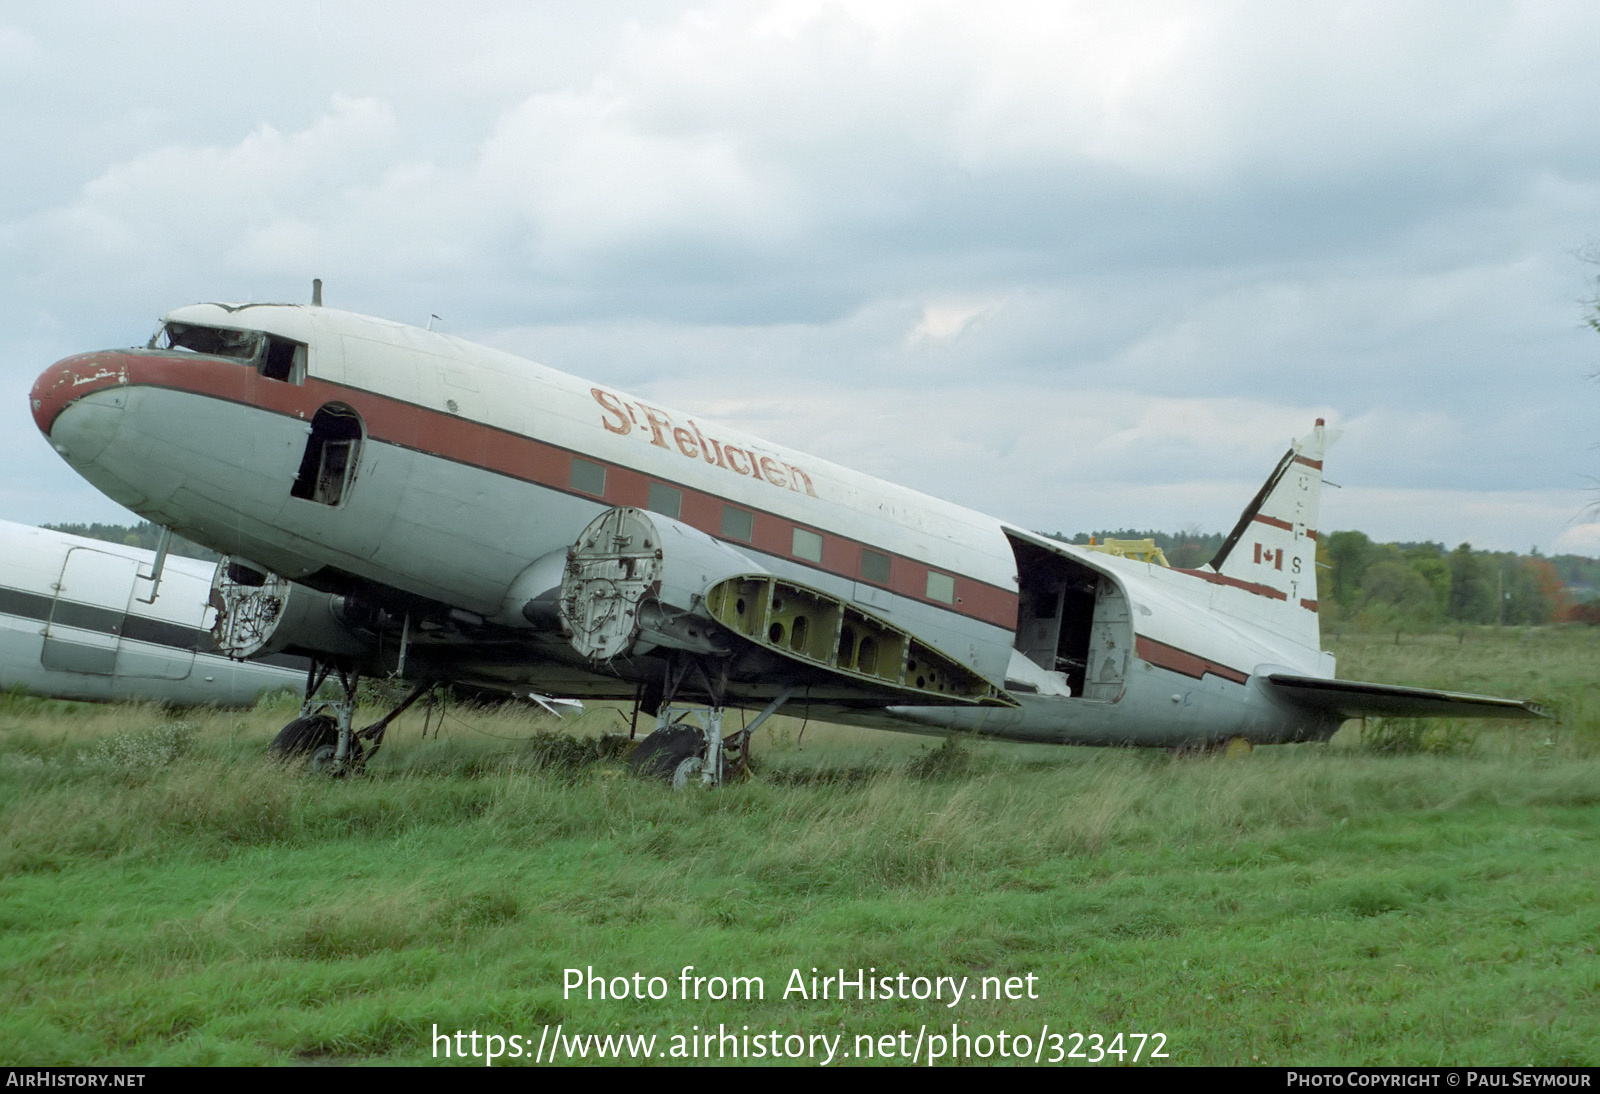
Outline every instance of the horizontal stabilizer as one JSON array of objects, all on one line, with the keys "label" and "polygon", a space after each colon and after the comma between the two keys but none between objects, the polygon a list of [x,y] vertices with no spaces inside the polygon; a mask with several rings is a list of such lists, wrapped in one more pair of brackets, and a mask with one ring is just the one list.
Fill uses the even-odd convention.
[{"label": "horizontal stabilizer", "polygon": [[1367,716],[1420,717],[1469,717],[1519,719],[1547,717],[1547,712],[1536,702],[1429,689],[1272,673],[1264,679],[1279,696],[1301,708],[1338,714],[1346,718]]}]

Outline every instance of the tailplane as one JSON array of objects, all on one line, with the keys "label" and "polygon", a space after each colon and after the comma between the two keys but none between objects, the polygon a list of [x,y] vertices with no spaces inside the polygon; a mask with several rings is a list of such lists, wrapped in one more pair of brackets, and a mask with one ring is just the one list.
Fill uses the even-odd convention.
[{"label": "tailplane", "polygon": [[1318,678],[1286,673],[1269,673],[1264,680],[1272,692],[1293,705],[1346,719],[1366,716],[1528,719],[1549,717],[1547,710],[1537,702],[1431,689]]}]

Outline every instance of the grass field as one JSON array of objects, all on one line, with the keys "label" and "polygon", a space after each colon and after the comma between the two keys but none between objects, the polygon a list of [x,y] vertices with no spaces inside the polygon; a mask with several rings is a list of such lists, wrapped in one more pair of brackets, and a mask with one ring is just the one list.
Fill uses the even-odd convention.
[{"label": "grass field", "polygon": [[[1466,724],[1349,726],[1328,746],[1283,746],[1212,757],[938,741],[781,720],[757,741],[758,777],[721,791],[678,794],[629,778],[598,742],[624,719],[599,708],[573,724],[467,707],[423,740],[421,713],[407,714],[365,778],[317,781],[262,761],[262,745],[294,712],[282,702],[248,712],[181,712],[0,698],[0,1061],[31,1064],[431,1063],[437,1031],[520,1036],[530,1056],[543,1035],[656,1034],[656,1062],[707,1030],[770,1035],[763,1049],[833,1051],[859,1063],[867,1043],[925,1057],[957,1025],[972,1057],[1029,1044],[1028,1060],[1109,1047],[1157,1064],[1594,1064],[1600,1061],[1600,703],[1593,683],[1600,631],[1556,629],[1401,637],[1346,635],[1330,644],[1346,677],[1534,696],[1554,705],[1560,717],[1511,729]],[[795,969],[809,982],[811,973],[968,979],[963,1001],[855,999],[785,997]],[[567,968],[606,977],[659,977],[665,999],[591,999],[562,991]],[[683,999],[683,966],[706,978],[760,978],[764,999]],[[1012,987],[1023,998],[973,999],[983,977]]]}]

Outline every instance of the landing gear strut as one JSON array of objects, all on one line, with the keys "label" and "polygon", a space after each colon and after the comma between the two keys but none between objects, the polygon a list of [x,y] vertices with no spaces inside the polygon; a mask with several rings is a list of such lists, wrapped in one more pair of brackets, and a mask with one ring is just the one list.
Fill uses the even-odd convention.
[{"label": "landing gear strut", "polygon": [[[728,668],[727,662],[680,653],[669,664],[659,698],[655,708],[656,728],[638,745],[630,765],[634,775],[664,779],[677,791],[690,786],[716,787],[731,778],[748,777],[751,734],[792,696],[793,688],[785,688],[751,723],[736,733],[724,735],[722,727]],[[691,671],[708,695],[710,705],[673,704]]]},{"label": "landing gear strut", "polygon": [[721,748],[717,761],[722,770],[712,771],[711,740],[720,738],[721,711],[713,708],[663,708],[658,714],[657,729],[649,734],[634,752],[630,767],[635,775],[668,780],[677,791],[692,785],[713,785],[724,780],[730,771],[729,749]]},{"label": "landing gear strut", "polygon": [[[340,776],[360,771],[368,760],[378,752],[389,724],[431,689],[437,681],[428,678],[417,684],[401,703],[376,722],[358,731],[352,728],[357,701],[358,672],[348,667],[329,662],[313,661],[308,673],[305,695],[299,717],[284,727],[269,746],[269,752],[283,759],[305,759],[312,773]],[[330,703],[318,703],[316,695],[332,673],[337,673],[341,697]]]}]

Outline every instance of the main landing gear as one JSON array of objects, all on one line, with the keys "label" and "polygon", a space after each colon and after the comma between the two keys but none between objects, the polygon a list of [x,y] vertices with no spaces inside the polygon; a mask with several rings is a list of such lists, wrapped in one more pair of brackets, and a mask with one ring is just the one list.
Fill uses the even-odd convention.
[{"label": "main landing gear", "polygon": [[[313,661],[308,673],[305,695],[299,717],[284,727],[269,745],[269,753],[286,761],[303,761],[311,772],[336,777],[359,771],[380,750],[388,725],[433,687],[435,682],[430,678],[417,684],[401,703],[376,722],[358,731],[353,729],[359,675],[355,670],[329,662]],[[336,701],[318,703],[317,694],[332,674],[336,674],[341,695]]]},{"label": "main landing gear", "polygon": [[[792,696],[794,688],[785,688],[751,723],[735,733],[724,735],[722,727],[728,667],[725,659],[714,660],[679,652],[669,663],[660,692],[641,701],[641,708],[656,715],[656,728],[636,748],[630,766],[635,775],[669,781],[676,791],[692,786],[713,787],[732,778],[748,778],[751,734]],[[703,706],[675,703],[691,674],[707,695],[709,703]]]}]

